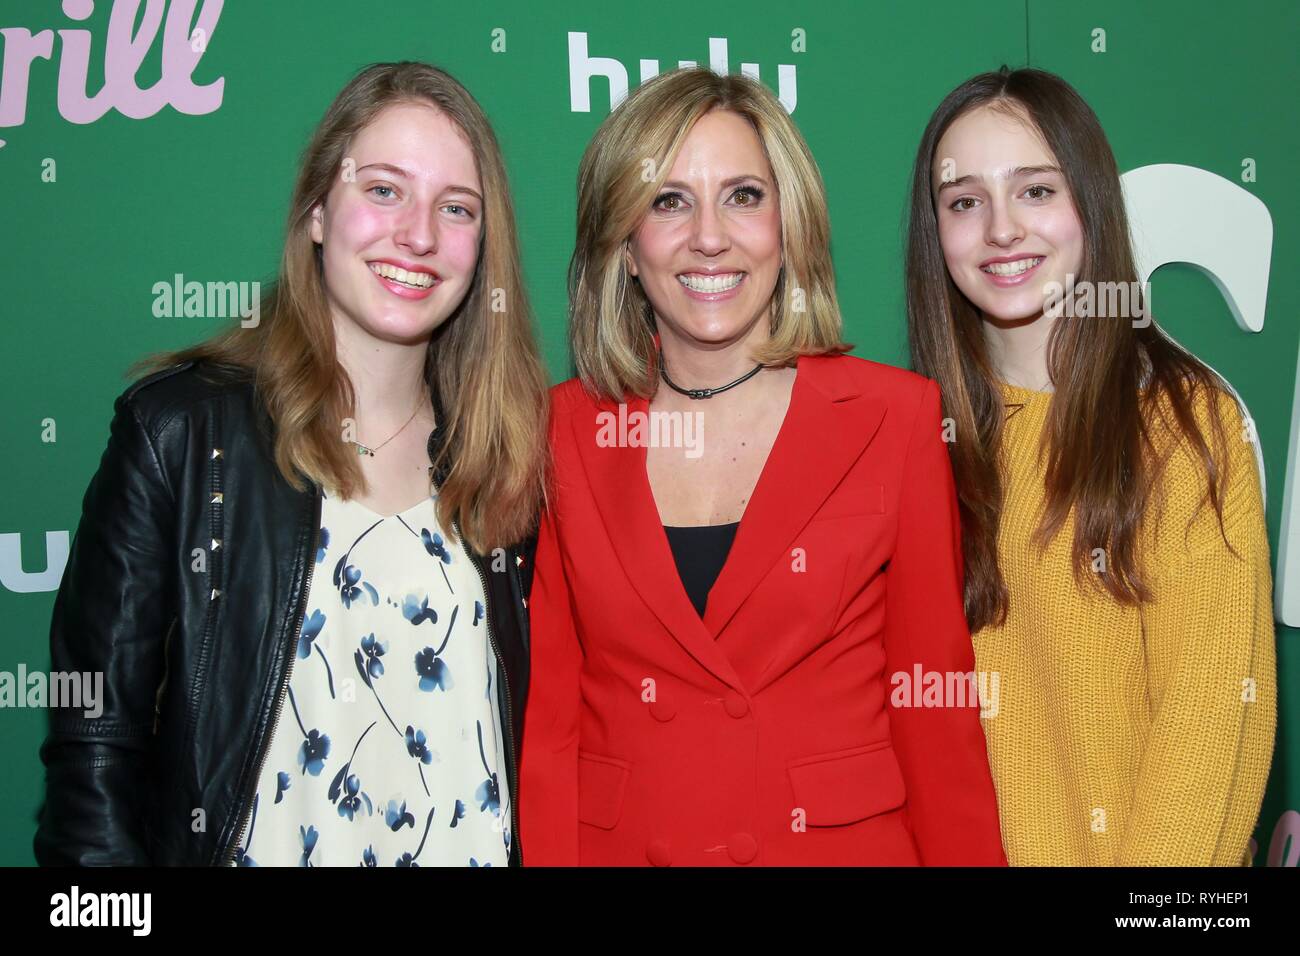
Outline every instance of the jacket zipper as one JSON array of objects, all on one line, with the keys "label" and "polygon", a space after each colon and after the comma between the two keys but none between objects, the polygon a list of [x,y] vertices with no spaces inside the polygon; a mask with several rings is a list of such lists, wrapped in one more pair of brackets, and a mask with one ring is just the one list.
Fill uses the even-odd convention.
[{"label": "jacket zipper", "polygon": [[256,762],[256,770],[251,779],[251,785],[241,802],[240,821],[232,840],[226,848],[218,865],[228,866],[233,860],[251,815],[251,805],[260,782],[261,775],[278,723],[290,680],[295,656],[295,646],[299,638],[304,621],[315,564],[315,554],[318,547],[318,541],[322,501],[319,488],[317,489],[314,506],[313,532],[311,538],[313,545],[308,551],[306,579],[300,598],[296,624],[292,631],[292,642],[286,649],[286,665],[273,710],[271,721]]},{"label": "jacket zipper", "polygon": [[[477,559],[471,554],[471,550],[465,542],[457,521],[453,520],[453,526],[471,560],[481,583],[485,599],[485,613],[484,618],[489,644],[492,649],[500,671],[505,690],[506,708],[506,725],[503,729],[507,740],[508,758],[514,771],[514,780],[510,798],[511,836],[520,866],[522,866],[522,851],[519,841],[519,829],[517,813],[518,767],[513,734],[513,710],[512,697],[507,670],[494,637],[491,625],[491,598],[485,575]],[[511,570],[507,567],[507,574]]]}]

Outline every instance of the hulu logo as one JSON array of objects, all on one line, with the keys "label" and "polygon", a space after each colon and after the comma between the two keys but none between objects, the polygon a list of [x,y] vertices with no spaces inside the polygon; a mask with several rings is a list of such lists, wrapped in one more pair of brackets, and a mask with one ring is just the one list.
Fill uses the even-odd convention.
[{"label": "hulu logo", "polygon": [[[609,85],[611,111],[623,102],[629,92],[628,70],[620,61],[611,57],[590,56],[588,45],[588,34],[584,32],[568,32],[568,54],[571,112],[591,112],[591,79],[604,76]],[[796,68],[792,65],[782,64],[777,66],[778,98],[788,113],[794,113],[797,101]],[[711,37],[709,41],[709,68],[723,76],[729,73],[728,39]],[[661,73],[658,59],[639,59],[639,82],[645,82]],[[740,73],[755,79],[761,79],[759,65],[752,63],[741,63]],[[678,60],[678,67],[698,66],[697,61]]]}]

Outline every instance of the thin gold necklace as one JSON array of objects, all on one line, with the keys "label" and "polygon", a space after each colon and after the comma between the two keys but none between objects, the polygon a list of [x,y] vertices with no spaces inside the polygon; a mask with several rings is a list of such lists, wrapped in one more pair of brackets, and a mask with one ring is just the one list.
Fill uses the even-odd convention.
[{"label": "thin gold necklace", "polygon": [[410,416],[402,426],[387,439],[378,445],[371,447],[366,445],[359,441],[351,440],[357,448],[358,455],[374,457],[376,452],[390,442],[408,426],[415,417],[424,401],[425,392],[423,390],[420,398],[417,402]]}]

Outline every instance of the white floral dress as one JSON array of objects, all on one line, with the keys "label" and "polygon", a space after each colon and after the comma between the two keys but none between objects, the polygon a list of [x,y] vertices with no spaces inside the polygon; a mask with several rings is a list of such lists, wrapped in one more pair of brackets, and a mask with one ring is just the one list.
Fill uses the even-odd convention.
[{"label": "white floral dress", "polygon": [[482,866],[507,864],[511,835],[504,748],[498,717],[495,658],[488,641],[482,580],[458,539],[453,545],[439,526],[432,497],[394,516],[380,516],[354,501],[325,496],[322,506],[320,541],[289,686],[260,777],[254,804],[235,861],[237,865],[322,866]]}]

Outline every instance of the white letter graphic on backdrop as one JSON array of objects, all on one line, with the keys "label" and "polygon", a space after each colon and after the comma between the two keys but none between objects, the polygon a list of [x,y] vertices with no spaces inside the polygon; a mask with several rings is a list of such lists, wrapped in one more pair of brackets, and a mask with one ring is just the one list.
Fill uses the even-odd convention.
[{"label": "white letter graphic on backdrop", "polygon": [[[1272,217],[1263,202],[1234,182],[1198,167],[1174,164],[1155,164],[1128,171],[1122,178],[1140,281],[1146,282],[1155,270],[1169,262],[1185,262],[1198,268],[1210,277],[1224,298],[1239,328],[1258,334],[1264,327],[1273,235]],[[1275,614],[1287,626],[1300,625],[1300,553],[1289,545],[1300,544],[1300,514],[1296,507],[1294,483],[1297,441],[1300,436],[1300,390],[1296,391],[1293,401],[1275,584]],[[1266,492],[1262,448],[1257,438],[1255,450],[1262,491]],[[1229,383],[1245,417],[1250,417],[1245,404]]]},{"label": "white letter graphic on backdrop", "polygon": [[[589,54],[588,33],[571,31],[568,35],[568,57],[571,112],[591,112],[591,79],[603,75],[609,82],[611,112],[621,104],[628,94],[628,71],[618,59],[607,57],[594,57]],[[793,113],[797,103],[797,79],[795,65],[779,64],[777,68],[779,99],[788,113]],[[728,38],[709,37],[709,68],[723,76],[729,73]],[[658,59],[641,58],[638,62],[640,84],[648,81],[661,73]],[[760,66],[753,63],[742,63],[740,73],[760,81]],[[694,67],[699,64],[693,60],[678,60],[678,67]]]},{"label": "white letter graphic on backdrop", "polygon": [[69,531],[45,531],[47,564],[46,569],[40,572],[27,572],[22,569],[21,548],[21,537],[19,533],[0,533],[0,585],[13,593],[37,593],[57,590],[69,556]]}]

